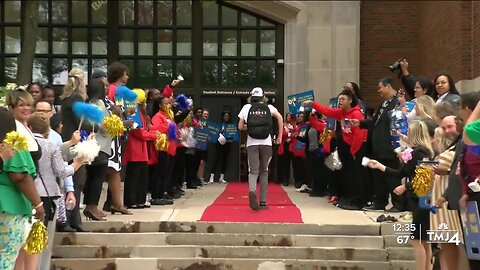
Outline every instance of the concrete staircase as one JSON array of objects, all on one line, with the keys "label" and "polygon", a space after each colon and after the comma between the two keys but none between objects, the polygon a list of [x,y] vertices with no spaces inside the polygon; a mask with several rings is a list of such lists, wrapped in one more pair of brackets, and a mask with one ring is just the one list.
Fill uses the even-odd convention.
[{"label": "concrete staircase", "polygon": [[52,264],[51,269],[66,270],[88,269],[121,270],[133,269],[152,270],[276,270],[329,270],[358,270],[415,269],[413,254],[411,247],[399,246],[393,234],[392,224],[352,225],[282,224],[254,223],[167,222],[166,222],[88,222],[83,225],[93,233],[59,233],[55,234]]}]

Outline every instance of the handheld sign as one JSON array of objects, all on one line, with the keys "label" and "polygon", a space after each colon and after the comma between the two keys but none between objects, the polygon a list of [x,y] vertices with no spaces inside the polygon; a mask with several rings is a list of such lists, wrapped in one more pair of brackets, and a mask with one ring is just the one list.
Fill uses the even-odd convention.
[{"label": "handheld sign", "polygon": [[287,99],[289,110],[292,114],[297,115],[300,110],[301,105],[303,101],[310,100],[315,100],[314,97],[314,91],[312,90],[308,90],[310,91],[307,91],[288,96]]}]

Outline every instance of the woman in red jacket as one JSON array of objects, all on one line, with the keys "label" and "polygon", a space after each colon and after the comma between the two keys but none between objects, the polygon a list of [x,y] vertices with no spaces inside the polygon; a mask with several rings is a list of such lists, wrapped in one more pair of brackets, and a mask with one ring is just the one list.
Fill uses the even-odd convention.
[{"label": "woman in red jacket", "polygon": [[365,180],[366,168],[361,165],[362,158],[365,156],[366,148],[365,142],[367,137],[367,130],[363,130],[356,126],[351,125],[350,119],[364,120],[364,117],[356,97],[352,92],[343,90],[338,97],[339,108],[331,108],[312,101],[307,101],[302,105],[306,106],[311,104],[314,109],[327,117],[336,119],[341,123],[343,143],[340,143],[337,147],[338,153],[343,165],[341,172],[343,174],[341,187],[345,189],[347,196],[338,206],[341,208],[349,210],[360,210],[366,203]]},{"label": "woman in red jacket", "polygon": [[[173,204],[173,200],[167,193],[172,183],[174,159],[176,151],[176,140],[169,140],[167,149],[161,150],[158,151],[158,161],[155,170],[155,177],[152,178],[152,205],[160,205]],[[151,115],[152,117],[152,123],[151,130],[157,131],[163,134],[168,134],[170,129],[175,128],[174,116],[169,99],[165,96],[160,96],[155,99],[153,103]]]},{"label": "woman in red jacket", "polygon": [[152,141],[156,139],[156,132],[148,130],[149,126],[148,116],[146,113],[146,107],[144,102],[137,107],[140,112],[142,127],[131,129],[128,134],[128,138],[126,143],[125,150],[122,157],[122,164],[126,164],[126,170],[124,192],[124,204],[129,208],[144,208],[147,190],[149,156],[148,151],[147,141]]}]

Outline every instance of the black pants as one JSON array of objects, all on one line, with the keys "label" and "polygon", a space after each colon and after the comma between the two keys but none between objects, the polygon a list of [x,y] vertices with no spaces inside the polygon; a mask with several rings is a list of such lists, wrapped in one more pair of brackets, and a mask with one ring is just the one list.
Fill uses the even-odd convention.
[{"label": "black pants", "polygon": [[153,178],[152,189],[152,199],[159,199],[163,198],[164,193],[167,192],[167,189],[170,185],[171,179],[171,175],[169,175],[169,169],[173,163],[173,159],[166,152],[162,151],[158,153],[158,160],[155,169],[155,178]]},{"label": "black pants", "polygon": [[148,172],[148,167],[147,162],[128,162],[127,164],[124,185],[124,203],[127,207],[135,205],[144,204],[146,199]]},{"label": "black pants", "polygon": [[[384,207],[388,204],[388,196],[390,192],[393,206],[394,207],[400,210],[406,210],[406,200],[405,195],[397,195],[392,191],[401,184],[401,180],[399,177],[389,176],[379,170],[371,170],[372,176],[372,181],[374,188],[374,193],[373,202],[375,206]],[[379,159],[378,161],[384,165],[391,168],[397,169],[399,166],[399,159],[389,160],[383,160]]]},{"label": "black pants", "polygon": [[102,189],[103,182],[106,180],[107,170],[108,168],[107,163],[99,165],[86,165],[87,177],[84,189],[84,203],[87,205],[98,205]]},{"label": "black pants", "polygon": [[306,173],[305,163],[305,159],[301,157],[293,156],[292,161],[293,173],[295,181],[295,187],[299,187],[304,184],[307,184]]},{"label": "black pants", "polygon": [[291,153],[292,152],[288,151],[289,143],[285,143],[284,147],[284,151],[282,155],[278,155],[278,159],[277,174],[279,183],[285,184],[289,184],[290,177],[291,157]]},{"label": "black pants", "polygon": [[67,219],[68,219],[67,223],[68,223],[72,226],[80,226],[82,223],[79,206],[80,204],[81,193],[84,187],[86,179],[86,165],[82,166],[77,170],[73,176],[74,188],[74,194],[76,198],[77,198],[75,207],[71,210],[67,211]]},{"label": "black pants", "polygon": [[197,160],[194,154],[189,154],[187,149],[187,154],[185,155],[186,161],[186,169],[185,178],[188,187],[196,186],[198,184],[197,179],[197,175],[198,167]]},{"label": "black pants", "polygon": [[154,165],[149,165],[148,168],[149,177],[148,182],[148,187],[147,191],[151,194],[155,193],[155,184],[157,176],[155,174],[157,165],[156,164]]},{"label": "black pants", "polygon": [[186,152],[187,148],[183,147],[178,147],[176,153],[174,161],[173,177],[173,181],[172,184],[178,188],[182,188],[184,181],[185,183],[186,162]]},{"label": "black pants", "polygon": [[327,182],[330,177],[329,173],[329,169],[325,165],[324,160],[324,156],[319,156],[316,151],[307,153],[307,161],[308,161],[311,174],[312,182],[312,189],[311,194],[321,194],[327,192]]},{"label": "black pants", "polygon": [[362,158],[366,155],[366,146],[364,143],[361,147],[356,153],[354,158],[351,153],[351,146],[346,143],[342,140],[338,145],[338,151],[340,159],[342,163],[342,173],[341,187],[344,189],[346,197],[353,203],[361,207],[365,205],[367,201],[366,183],[365,179],[367,174],[366,168],[361,165]]},{"label": "black pants", "polygon": [[212,172],[215,173],[225,174],[226,167],[228,163],[228,158],[230,153],[231,147],[232,142],[226,142],[223,146],[219,143],[216,144],[216,152],[213,170]]}]

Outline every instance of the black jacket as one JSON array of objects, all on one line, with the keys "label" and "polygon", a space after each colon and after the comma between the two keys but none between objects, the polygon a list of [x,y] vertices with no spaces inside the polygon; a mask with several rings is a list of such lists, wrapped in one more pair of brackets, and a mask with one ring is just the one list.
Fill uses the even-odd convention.
[{"label": "black jacket", "polygon": [[[412,158],[406,163],[402,163],[399,169],[395,169],[387,167],[385,171],[385,174],[393,176],[400,178],[407,178],[405,185],[407,189],[408,199],[412,201],[410,205],[418,205],[418,196],[414,193],[413,188],[412,181],[415,175],[415,171],[419,161],[423,161],[425,159],[430,159],[431,155],[427,149],[423,147],[414,147],[412,153]],[[409,209],[412,211],[415,209]]]},{"label": "black jacket", "polygon": [[360,122],[360,128],[364,129],[368,129],[368,135],[367,140],[371,147],[371,153],[372,158],[380,160],[391,160],[397,158],[392,145],[392,140],[390,124],[390,118],[389,114],[395,108],[398,103],[398,99],[396,96],[388,101],[387,105],[381,114],[380,113],[381,108],[383,103],[377,109],[373,119],[369,120],[364,120]]},{"label": "black jacket", "polygon": [[[72,133],[78,129],[81,119],[75,116],[73,112],[73,104],[76,102],[84,102],[81,96],[76,94],[72,94],[72,95],[66,98],[62,101],[61,114],[61,119],[63,126],[62,133],[61,131],[61,136],[64,142],[70,140]],[[81,129],[85,130],[89,133],[93,130],[93,126],[87,121],[83,121]]]},{"label": "black jacket", "polygon": [[461,157],[465,150],[465,145],[462,139],[460,139],[455,146],[455,153],[451,168],[450,169],[448,180],[448,186],[444,192],[443,196],[448,202],[448,209],[455,210],[460,210],[459,204],[459,200],[462,195],[462,190],[460,180],[456,174],[458,164],[461,158]]}]

